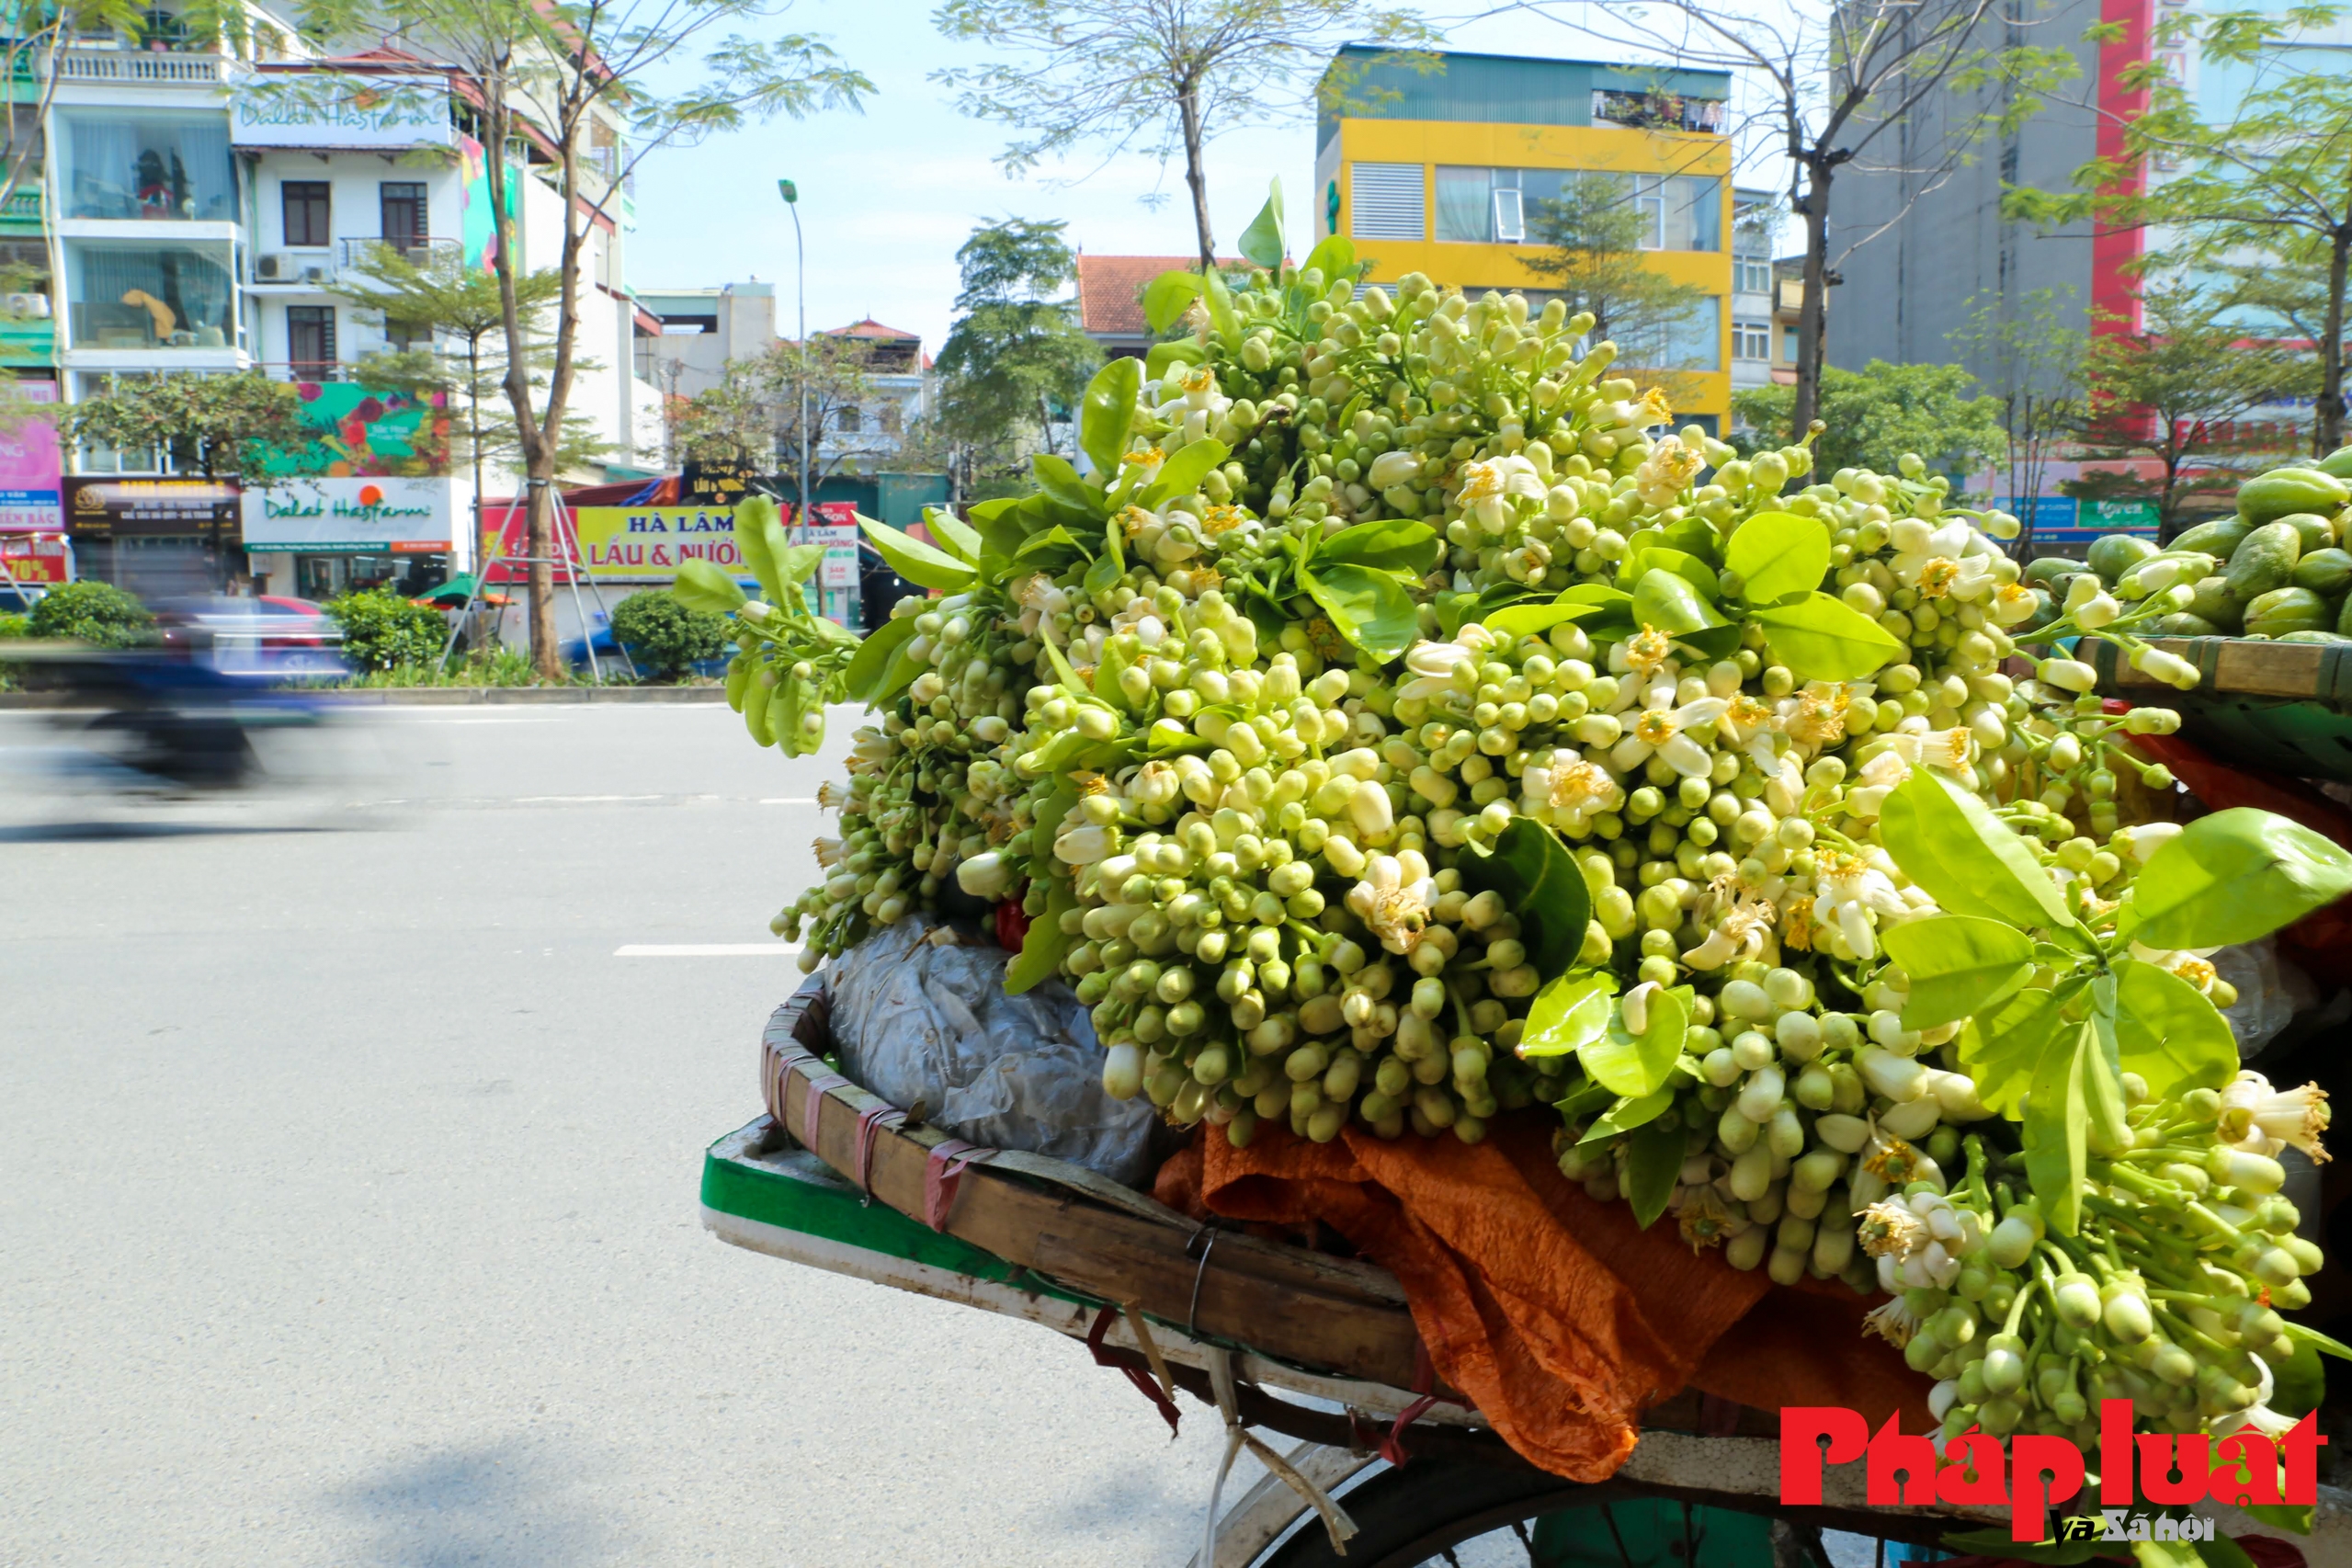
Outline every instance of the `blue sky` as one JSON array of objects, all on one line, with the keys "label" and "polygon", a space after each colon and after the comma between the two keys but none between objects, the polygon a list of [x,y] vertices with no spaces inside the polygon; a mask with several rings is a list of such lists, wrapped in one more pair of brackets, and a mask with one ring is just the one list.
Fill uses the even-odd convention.
[{"label": "blue sky", "polygon": [[[924,0],[799,0],[778,28],[822,34],[881,89],[862,116],[831,112],[802,122],[777,121],[690,149],[655,153],[638,171],[638,225],[628,240],[628,278],[641,292],[758,278],[778,284],[779,331],[794,331],[792,228],[773,184],[779,176],[796,179],[807,237],[807,314],[812,328],[837,326],[866,316],[920,334],[935,354],[949,328],[958,278],[953,254],[976,224],[1007,215],[1067,221],[1069,239],[1091,253],[1183,255],[1194,247],[1181,167],[1131,155],[1096,169],[1096,158],[1010,180],[990,161],[1006,141],[1006,128],[963,118],[928,74],[964,60],[931,28]],[[1208,160],[1211,213],[1221,246],[1228,246],[1262,204],[1271,176],[1283,178],[1294,252],[1308,232],[1313,152],[1311,121],[1231,132],[1211,144]],[[1524,22],[1479,24],[1454,33],[1456,47],[1539,55],[1589,55],[1564,29]],[[1139,199],[1156,189],[1169,198],[1154,210]]]}]

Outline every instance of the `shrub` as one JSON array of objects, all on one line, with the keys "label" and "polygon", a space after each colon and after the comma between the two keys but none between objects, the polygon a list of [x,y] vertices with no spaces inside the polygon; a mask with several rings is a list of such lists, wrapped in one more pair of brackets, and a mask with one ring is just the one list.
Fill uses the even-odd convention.
[{"label": "shrub", "polygon": [[633,594],[620,601],[612,610],[611,624],[614,639],[629,651],[633,660],[662,678],[675,678],[686,673],[692,663],[720,657],[727,646],[727,618],[718,613],[687,609],[667,590],[650,590]]},{"label": "shrub", "polygon": [[31,633],[29,616],[7,612],[0,612],[0,640],[29,637]]},{"label": "shrub", "polygon": [[371,589],[347,593],[327,602],[323,608],[343,631],[343,652],[356,671],[386,671],[403,665],[429,665],[440,659],[447,638],[447,626],[440,612],[415,605],[390,590]]},{"label": "shrub", "polygon": [[27,619],[30,634],[40,638],[73,638],[99,647],[122,648],[139,643],[154,618],[136,597],[112,585],[93,579],[53,587],[34,604]]}]

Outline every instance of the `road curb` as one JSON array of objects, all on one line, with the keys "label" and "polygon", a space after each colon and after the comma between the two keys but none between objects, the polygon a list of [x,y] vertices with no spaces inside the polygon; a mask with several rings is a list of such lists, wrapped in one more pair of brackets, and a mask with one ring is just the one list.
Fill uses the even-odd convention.
[{"label": "road curb", "polygon": [[[362,706],[387,705],[455,706],[490,704],[715,704],[726,701],[723,685],[698,687],[392,687],[321,690],[308,694],[327,704]],[[85,695],[74,692],[0,692],[0,710],[92,708]]]}]

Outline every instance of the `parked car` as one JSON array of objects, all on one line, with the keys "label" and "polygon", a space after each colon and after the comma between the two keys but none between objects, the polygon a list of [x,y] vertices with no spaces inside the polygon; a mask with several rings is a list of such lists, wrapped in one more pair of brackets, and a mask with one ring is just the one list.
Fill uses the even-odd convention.
[{"label": "parked car", "polygon": [[183,646],[222,674],[267,676],[278,680],[340,679],[349,673],[339,649],[341,631],[317,603],[279,596],[243,597],[215,595],[166,598],[152,606],[166,644]]}]

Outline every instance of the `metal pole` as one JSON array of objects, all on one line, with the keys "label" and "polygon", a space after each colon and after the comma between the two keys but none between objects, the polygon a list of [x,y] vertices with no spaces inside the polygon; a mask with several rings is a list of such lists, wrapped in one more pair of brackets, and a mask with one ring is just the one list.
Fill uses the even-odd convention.
[{"label": "metal pole", "polygon": [[[796,279],[801,357],[799,398],[801,446],[799,467],[799,512],[797,520],[803,531],[811,527],[810,493],[811,437],[810,426],[809,347],[805,309],[805,268],[801,221],[798,216],[797,201],[790,204],[795,229],[796,249]],[[801,543],[807,540],[806,531],[801,535]]]}]

